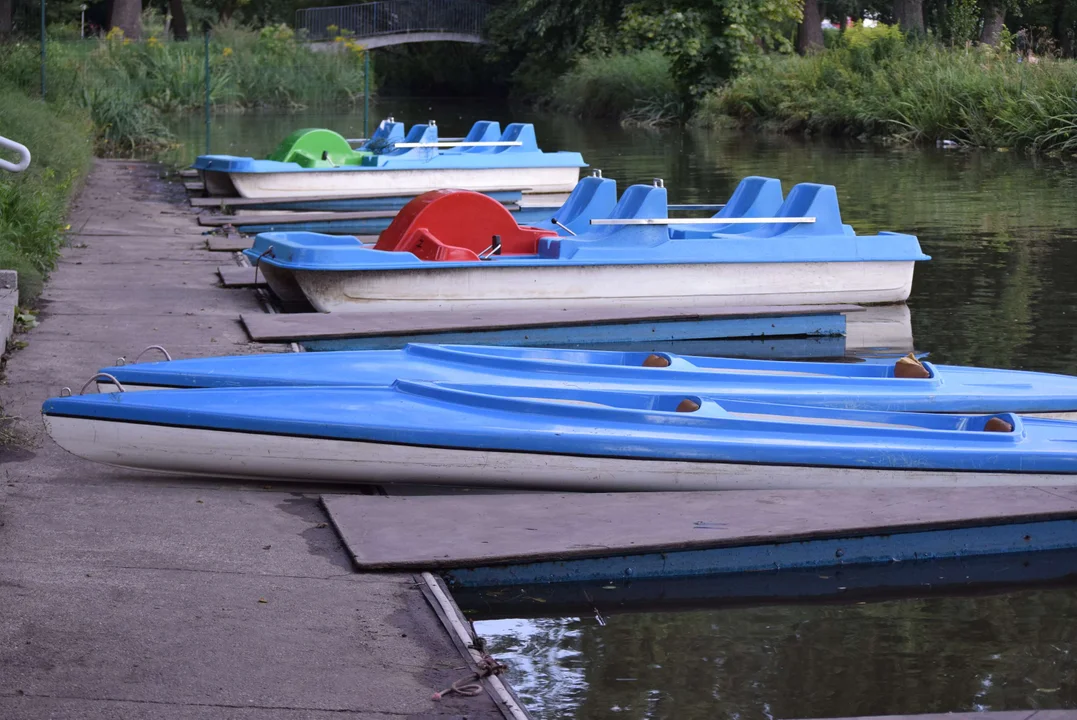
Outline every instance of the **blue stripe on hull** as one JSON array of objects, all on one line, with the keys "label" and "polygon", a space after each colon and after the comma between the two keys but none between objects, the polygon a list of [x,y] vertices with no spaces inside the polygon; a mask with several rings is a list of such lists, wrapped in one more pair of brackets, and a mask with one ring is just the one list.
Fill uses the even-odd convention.
[{"label": "blue stripe on hull", "polygon": [[812,337],[843,337],[846,325],[845,315],[835,314],[764,318],[742,318],[659,322],[605,324],[601,325],[494,330],[489,331],[369,337],[304,341],[303,346],[310,350],[365,350],[401,348],[408,343],[426,342],[443,344],[462,343],[486,345],[538,346],[630,342],[650,342],[698,339],[781,337],[805,336]]},{"label": "blue stripe on hull", "polygon": [[919,560],[982,556],[1077,548],[1077,519],[1065,519],[1011,524],[989,524],[963,528],[887,534],[836,539],[798,540],[767,544],[643,554],[449,570],[445,573],[451,584],[463,587],[489,587],[518,584],[565,582],[614,581],[632,579],[686,577],[719,574],[886,564]]}]

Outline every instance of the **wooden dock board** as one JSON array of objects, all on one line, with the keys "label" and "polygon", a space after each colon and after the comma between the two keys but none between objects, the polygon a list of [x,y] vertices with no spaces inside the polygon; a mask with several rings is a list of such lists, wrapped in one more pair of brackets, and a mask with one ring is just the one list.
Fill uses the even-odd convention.
[{"label": "wooden dock board", "polygon": [[253,341],[290,341],[430,333],[461,332],[526,328],[580,326],[633,322],[687,321],[720,318],[755,318],[833,314],[861,311],[861,307],[852,305],[804,306],[766,306],[750,307],[708,306],[698,303],[682,306],[662,304],[656,308],[654,301],[624,301],[617,304],[586,304],[544,308],[525,307],[503,302],[493,303],[485,302],[449,304],[440,309],[420,312],[391,310],[363,313],[303,313],[274,315],[245,313],[241,319]]},{"label": "wooden dock board", "polygon": [[210,251],[217,252],[230,252],[241,251],[252,247],[254,240],[252,236],[236,234],[232,234],[225,236],[210,235],[207,240],[207,246]]},{"label": "wooden dock board", "polygon": [[191,192],[204,192],[205,188],[203,183],[200,181],[186,181],[183,183],[186,191]]},{"label": "wooden dock board", "polygon": [[217,267],[217,271],[222,281],[223,286],[231,288],[246,287],[259,287],[265,285],[264,277],[259,273],[256,274],[255,268],[251,266],[225,265]]},{"label": "wooden dock board", "polygon": [[[854,538],[915,535],[989,527],[1010,528],[1017,549],[1046,549],[1040,543],[1051,542],[1047,533],[1032,535],[1023,527],[1034,522],[1065,522],[1069,528],[1063,540],[1077,547],[1077,488],[1037,487],[962,488],[958,489],[870,489],[640,493],[484,493],[402,496],[325,495],[322,501],[359,570],[401,570],[488,567],[511,564],[533,563],[663,554],[671,572],[676,564],[669,553],[751,547],[762,569],[795,566],[795,555],[763,551],[784,543],[803,548],[815,541],[837,543],[837,548],[823,546],[831,564],[856,563],[861,556]],[[976,547],[951,547],[959,554],[975,555]],[[930,555],[942,556],[947,548],[940,546]],[[637,563],[638,577],[643,575],[643,563]],[[538,568],[537,573],[557,572]]]},{"label": "wooden dock board", "polygon": [[[234,252],[248,249],[253,247],[254,237],[249,235],[233,234],[226,236],[209,236],[207,239],[207,246],[209,251],[214,252]],[[377,242],[378,236],[374,235],[358,235],[357,238],[365,244],[373,244]]]},{"label": "wooden dock board", "polygon": [[[316,196],[291,196],[267,198],[252,198],[215,196],[198,198],[194,197],[190,198],[190,204],[194,207],[239,207],[289,203],[344,200],[372,200],[401,197],[403,196],[398,192],[375,195],[338,195]],[[513,187],[482,191],[486,193],[504,193],[521,192],[526,193],[530,188]],[[534,197],[530,202],[531,205],[539,204],[544,205],[551,204],[546,195]],[[550,197],[556,199],[567,198],[567,194],[558,194]]]},{"label": "wooden dock board", "polygon": [[397,215],[397,211],[355,211],[353,212],[281,212],[273,214],[245,215],[200,215],[198,221],[200,225],[215,227],[226,225],[237,226],[247,224],[280,224],[344,220],[375,219],[391,219]]},{"label": "wooden dock board", "polygon": [[199,170],[192,168],[187,168],[180,170],[178,174],[182,178],[195,178],[199,177]]}]

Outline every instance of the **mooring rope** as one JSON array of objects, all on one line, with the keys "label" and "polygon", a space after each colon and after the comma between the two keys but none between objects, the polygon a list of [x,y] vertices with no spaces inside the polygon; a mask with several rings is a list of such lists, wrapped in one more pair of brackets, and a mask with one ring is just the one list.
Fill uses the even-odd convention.
[{"label": "mooring rope", "polygon": [[433,694],[432,699],[439,700],[446,696],[454,693],[466,697],[473,697],[482,693],[484,688],[481,683],[482,678],[499,675],[508,668],[487,654],[484,654],[479,662],[479,669],[470,675],[454,682],[451,686],[439,692]]}]

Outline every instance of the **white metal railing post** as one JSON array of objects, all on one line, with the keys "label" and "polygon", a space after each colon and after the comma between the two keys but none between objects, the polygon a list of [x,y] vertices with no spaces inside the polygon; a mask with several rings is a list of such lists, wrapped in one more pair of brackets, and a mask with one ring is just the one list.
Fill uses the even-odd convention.
[{"label": "white metal railing post", "polygon": [[26,170],[31,161],[31,154],[27,147],[19,143],[0,136],[0,148],[4,148],[19,153],[21,157],[19,163],[13,163],[0,158],[0,168],[11,172],[18,173]]}]

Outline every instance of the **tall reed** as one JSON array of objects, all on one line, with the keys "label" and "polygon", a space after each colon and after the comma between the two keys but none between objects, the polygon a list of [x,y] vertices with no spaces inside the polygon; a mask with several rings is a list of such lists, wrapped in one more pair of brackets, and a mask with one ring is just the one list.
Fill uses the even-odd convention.
[{"label": "tall reed", "polygon": [[579,59],[573,69],[561,77],[550,92],[548,103],[554,109],[578,116],[617,117],[625,124],[642,125],[659,125],[677,121],[683,110],[672,77],[669,59],[656,49],[613,54],[586,56]]},{"label": "tall reed", "polygon": [[[152,35],[140,42],[131,42],[115,31],[105,38],[85,41],[49,42],[47,71],[50,96],[69,99],[88,110],[96,128],[98,153],[106,155],[151,151],[168,142],[169,135],[162,117],[166,114],[201,109],[205,96],[204,44],[199,37],[187,42],[164,41]],[[210,55],[211,101],[216,110],[240,110],[253,107],[298,108],[312,105],[351,104],[363,96],[363,48],[345,39],[331,51],[316,52],[300,41],[286,25],[270,26],[257,31],[222,24],[211,31]],[[0,75],[29,93],[37,92],[39,70],[37,45],[23,42],[11,44],[0,58]]]},{"label": "tall reed", "polygon": [[839,47],[806,57],[771,57],[708,97],[697,112],[696,121],[705,125],[730,121],[791,132],[883,137],[910,143],[949,141],[976,147],[1026,149],[1035,153],[1077,154],[1077,61],[1042,59],[1037,63],[1019,63],[1015,54],[987,48],[947,48],[930,44],[907,44],[890,39],[883,43],[877,41]]}]

